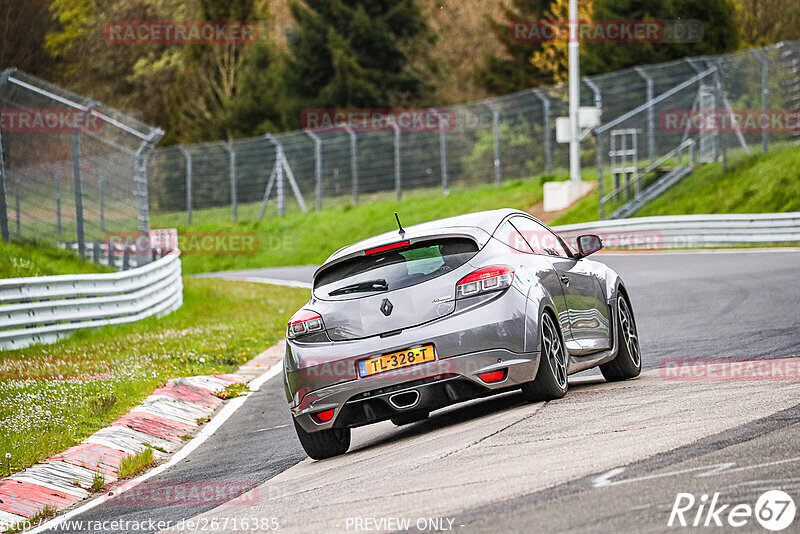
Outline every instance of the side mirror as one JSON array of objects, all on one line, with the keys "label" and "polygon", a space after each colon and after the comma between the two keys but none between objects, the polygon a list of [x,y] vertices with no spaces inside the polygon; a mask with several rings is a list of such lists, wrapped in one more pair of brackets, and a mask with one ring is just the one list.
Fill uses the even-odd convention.
[{"label": "side mirror", "polygon": [[590,255],[602,249],[603,245],[601,238],[599,236],[591,234],[577,236],[577,245],[579,252],[579,259]]}]

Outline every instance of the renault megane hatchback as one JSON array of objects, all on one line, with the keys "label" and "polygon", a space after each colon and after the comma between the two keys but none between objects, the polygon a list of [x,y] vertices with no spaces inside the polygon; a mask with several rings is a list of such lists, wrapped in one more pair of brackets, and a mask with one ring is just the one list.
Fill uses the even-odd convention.
[{"label": "renault megane hatchback", "polygon": [[456,403],[516,388],[530,401],[558,399],[566,394],[569,375],[598,365],[607,381],[637,377],[642,367],[636,326],[628,294],[619,275],[605,265],[586,258],[603,247],[599,236],[579,235],[574,250],[540,221],[521,211],[506,209],[458,216],[396,230],[347,246],[334,253],[315,273],[310,301],[289,320],[284,365],[285,390],[300,441],[309,456],[318,460],[347,452],[352,428],[385,420],[401,425],[423,420],[434,410]]}]

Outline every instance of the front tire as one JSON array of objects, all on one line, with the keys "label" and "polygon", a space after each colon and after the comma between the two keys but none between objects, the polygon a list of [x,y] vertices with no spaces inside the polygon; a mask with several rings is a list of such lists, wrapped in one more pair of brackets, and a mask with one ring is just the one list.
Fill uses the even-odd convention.
[{"label": "front tire", "polygon": [[350,428],[334,428],[310,433],[305,431],[295,420],[294,423],[295,429],[301,444],[308,456],[316,460],[320,460],[344,454],[349,449],[351,438],[351,432]]},{"label": "front tire", "polygon": [[550,315],[546,312],[541,315],[540,324],[541,352],[537,373],[534,381],[523,384],[522,389],[523,396],[529,401],[546,401],[558,399],[564,397],[568,389],[567,368],[567,355],[560,329]]},{"label": "front tire", "polygon": [[619,381],[637,377],[641,372],[642,361],[636,326],[632,310],[625,296],[621,292],[617,299],[617,339],[618,351],[616,357],[611,361],[599,367],[606,381]]}]

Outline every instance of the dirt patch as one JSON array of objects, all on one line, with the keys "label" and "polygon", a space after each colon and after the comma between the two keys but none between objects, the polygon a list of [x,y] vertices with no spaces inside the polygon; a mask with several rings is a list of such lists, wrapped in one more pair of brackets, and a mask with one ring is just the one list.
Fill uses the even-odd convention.
[{"label": "dirt patch", "polygon": [[[543,222],[548,224],[569,210],[569,207],[562,210],[547,212],[544,211],[543,202],[540,202],[524,210],[524,211],[532,215]],[[594,194],[597,184],[596,182],[591,182],[591,188],[586,194],[576,201],[576,203],[589,195]]]}]

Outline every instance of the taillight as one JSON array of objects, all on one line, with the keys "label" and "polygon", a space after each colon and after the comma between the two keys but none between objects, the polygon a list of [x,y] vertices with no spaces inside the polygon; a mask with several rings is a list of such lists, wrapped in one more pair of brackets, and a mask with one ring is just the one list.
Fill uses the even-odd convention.
[{"label": "taillight", "polygon": [[316,332],[321,332],[324,328],[322,318],[318,313],[308,310],[300,310],[289,320],[287,331],[287,336],[292,339],[298,336]]},{"label": "taillight", "polygon": [[318,412],[315,416],[320,422],[324,423],[329,421],[333,418],[335,410],[334,409],[330,409],[320,412]]},{"label": "taillight", "polygon": [[468,297],[488,292],[501,290],[510,287],[513,279],[514,270],[511,266],[505,265],[497,265],[482,268],[466,276],[459,281],[456,286],[457,292],[457,298]]},{"label": "taillight", "polygon": [[502,370],[493,371],[476,375],[486,383],[492,383],[499,382],[505,379],[506,375],[506,369],[500,369]]}]

